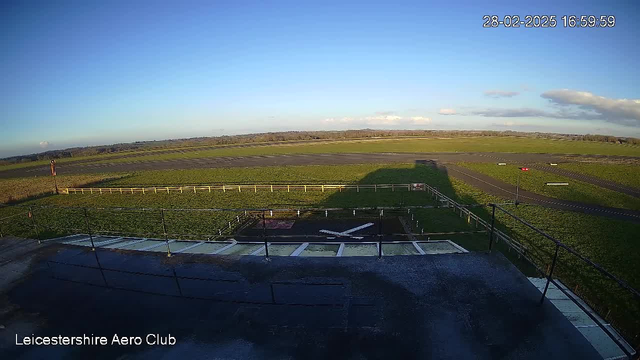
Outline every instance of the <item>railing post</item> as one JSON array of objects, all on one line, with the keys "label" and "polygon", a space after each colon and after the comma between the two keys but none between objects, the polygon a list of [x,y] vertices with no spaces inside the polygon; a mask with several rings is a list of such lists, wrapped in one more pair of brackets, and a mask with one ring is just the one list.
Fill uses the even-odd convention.
[{"label": "railing post", "polygon": [[2,223],[0,220],[0,238],[4,237],[2,230]]},{"label": "railing post", "polygon": [[556,263],[558,255],[559,248],[559,244],[557,242],[554,256],[552,262],[552,264],[547,277],[547,281],[541,298],[540,303],[543,303],[544,300],[547,292],[550,281],[552,277],[553,273]]},{"label": "railing post", "polygon": [[88,236],[89,234],[92,250],[92,251],[96,251],[91,230],[90,225],[87,208],[84,208],[84,213],[85,221],[87,228]]},{"label": "railing post", "polygon": [[262,235],[264,243],[265,252],[265,256],[267,260],[269,258],[268,247],[267,239],[266,234],[266,224],[265,213],[263,210],[262,215]]},{"label": "railing post", "polygon": [[492,212],[491,227],[489,238],[489,251],[493,250],[492,249],[492,246],[494,234],[495,224],[495,214],[496,206],[495,204],[491,204],[492,208]]},{"label": "railing post", "polygon": [[381,259],[382,255],[382,213],[379,214],[378,231],[378,258]]},{"label": "railing post", "polygon": [[171,257],[170,245],[169,244],[168,237],[165,220],[164,213],[164,209],[161,209],[161,215],[163,231],[167,248],[167,257]]},{"label": "railing post", "polygon": [[36,236],[38,240],[38,244],[39,244],[43,243],[41,241],[40,233],[38,229],[37,225],[35,221],[35,215],[32,210],[32,207],[29,207],[29,217],[31,218],[34,229],[36,233]]}]

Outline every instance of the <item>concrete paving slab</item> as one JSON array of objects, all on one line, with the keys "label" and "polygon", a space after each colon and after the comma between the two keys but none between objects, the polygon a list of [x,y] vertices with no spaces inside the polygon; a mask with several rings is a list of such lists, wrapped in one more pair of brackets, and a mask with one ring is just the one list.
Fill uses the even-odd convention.
[{"label": "concrete paving slab", "polygon": [[205,243],[201,245],[194,248],[188,249],[180,253],[185,254],[209,254],[229,244],[220,242],[219,243],[213,242],[205,242]]},{"label": "concrete paving slab", "polygon": [[300,254],[299,256],[304,257],[333,257],[337,256],[337,253],[340,246],[339,244],[314,244],[312,243],[307,246]]},{"label": "concrete paving slab", "polygon": [[235,245],[224,250],[217,254],[224,255],[247,255],[259,249],[262,245],[260,244],[235,244]]},{"label": "concrete paving slab", "polygon": [[418,255],[419,253],[415,247],[410,243],[399,243],[397,244],[382,244],[382,250],[385,256],[409,255]]},{"label": "concrete paving slab", "polygon": [[376,244],[363,244],[345,243],[343,251],[342,256],[346,257],[351,256],[378,256],[378,250]]},{"label": "concrete paving slab", "polygon": [[427,254],[431,254],[454,253],[460,253],[461,251],[457,248],[451,244],[447,242],[417,242],[418,246]]}]

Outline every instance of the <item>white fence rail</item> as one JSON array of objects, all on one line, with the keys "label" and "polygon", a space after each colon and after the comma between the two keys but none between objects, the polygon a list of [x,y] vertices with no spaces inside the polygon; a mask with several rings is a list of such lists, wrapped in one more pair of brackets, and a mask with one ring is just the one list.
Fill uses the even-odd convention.
[{"label": "white fence rail", "polygon": [[191,193],[220,191],[225,192],[251,192],[266,191],[270,192],[279,191],[285,191],[289,192],[294,191],[337,191],[352,190],[359,192],[362,190],[374,191],[374,192],[386,190],[397,191],[425,191],[425,183],[412,183],[408,184],[284,184],[253,184],[209,185],[171,186],[127,187],[104,187],[96,188],[92,187],[84,188],[62,188],[62,194],[131,194],[138,193],[147,194],[170,193]]}]

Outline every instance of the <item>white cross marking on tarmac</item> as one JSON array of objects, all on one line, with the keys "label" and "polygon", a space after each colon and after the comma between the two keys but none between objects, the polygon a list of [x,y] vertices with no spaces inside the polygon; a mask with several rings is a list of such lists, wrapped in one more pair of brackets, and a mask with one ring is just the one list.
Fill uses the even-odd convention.
[{"label": "white cross marking on tarmac", "polygon": [[[338,237],[347,237],[357,239],[359,240],[364,238],[360,236],[355,236],[351,235],[351,233],[367,228],[374,225],[374,223],[368,223],[363,225],[347,230],[343,232],[337,232],[323,229],[318,231],[328,234],[333,235],[334,235]],[[331,236],[330,239],[332,239]]]}]

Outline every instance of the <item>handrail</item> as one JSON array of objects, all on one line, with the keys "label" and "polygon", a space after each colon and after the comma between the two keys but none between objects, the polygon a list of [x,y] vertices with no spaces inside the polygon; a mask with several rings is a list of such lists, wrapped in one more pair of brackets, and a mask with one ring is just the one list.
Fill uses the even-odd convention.
[{"label": "handrail", "polygon": [[593,267],[604,275],[617,282],[620,286],[629,291],[633,294],[640,299],[640,292],[639,292],[624,281],[618,278],[603,268],[598,264],[585,257],[572,248],[551,236],[522,219],[496,204],[490,204],[490,206],[494,206],[508,215],[540,234],[552,241],[557,245],[562,248],[563,248],[569,252]]}]

